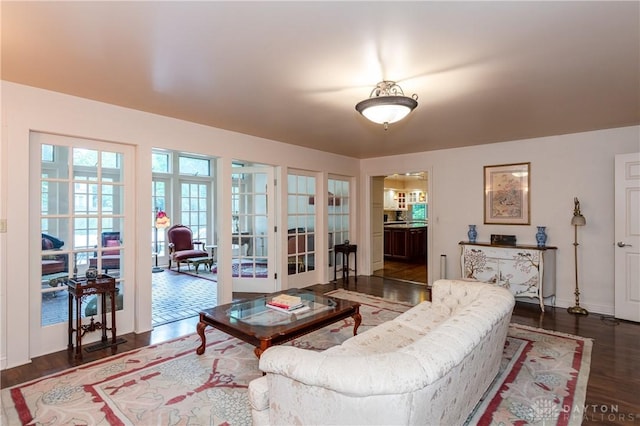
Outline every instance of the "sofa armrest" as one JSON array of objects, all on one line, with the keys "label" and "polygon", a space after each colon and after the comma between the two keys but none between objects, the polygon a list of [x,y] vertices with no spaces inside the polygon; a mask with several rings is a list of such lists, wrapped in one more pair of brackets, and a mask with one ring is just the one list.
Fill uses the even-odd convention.
[{"label": "sofa armrest", "polygon": [[[393,352],[363,356],[329,356],[321,352],[312,351],[289,346],[276,346],[268,349],[261,356],[259,364],[260,369],[266,373],[281,375],[309,386],[316,386],[353,396],[363,396],[397,394],[411,392],[423,387],[431,381],[436,379],[429,372],[425,371],[417,359],[410,355],[399,352]],[[358,375],[354,376],[353,371],[358,371]],[[394,368],[384,368],[388,366]]]}]

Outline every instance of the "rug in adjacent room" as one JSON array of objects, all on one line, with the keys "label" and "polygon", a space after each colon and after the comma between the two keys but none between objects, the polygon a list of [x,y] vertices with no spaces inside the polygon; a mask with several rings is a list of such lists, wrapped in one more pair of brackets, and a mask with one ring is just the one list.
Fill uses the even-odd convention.
[{"label": "rug in adjacent room", "polygon": [[[248,382],[262,375],[251,346],[219,331],[207,328],[207,351],[201,356],[194,354],[201,341],[195,333],[169,342],[123,353],[10,388],[2,390],[2,424],[131,424],[135,425],[170,424],[251,425],[247,391]],[[559,418],[565,408],[572,414],[574,405],[583,406],[586,389],[591,342],[585,339],[516,325],[511,325],[501,372],[472,417],[472,424],[522,424],[523,420],[544,420],[553,416]],[[360,301],[363,323],[358,330],[362,331],[391,319],[408,309],[410,305],[338,289],[332,296]],[[347,319],[293,341],[293,345],[321,351],[345,340],[352,335],[353,320]],[[567,422],[557,424],[580,424],[567,416]]]}]

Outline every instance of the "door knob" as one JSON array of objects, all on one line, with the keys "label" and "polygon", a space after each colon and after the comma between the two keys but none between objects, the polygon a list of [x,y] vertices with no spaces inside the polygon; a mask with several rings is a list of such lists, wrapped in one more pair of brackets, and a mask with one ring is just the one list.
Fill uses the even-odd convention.
[{"label": "door knob", "polygon": [[623,247],[632,247],[632,245],[630,244],[626,244],[620,241],[617,244],[617,246],[622,248]]}]

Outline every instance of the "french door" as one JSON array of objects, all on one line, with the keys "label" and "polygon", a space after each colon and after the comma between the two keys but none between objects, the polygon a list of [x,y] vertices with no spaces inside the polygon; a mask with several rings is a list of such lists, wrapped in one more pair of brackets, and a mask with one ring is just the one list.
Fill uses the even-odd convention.
[{"label": "french door", "polygon": [[276,282],[274,270],[275,236],[273,168],[269,167],[234,167],[232,174],[232,192],[231,196],[232,222],[232,242],[231,251],[233,292],[275,292]]},{"label": "french door", "polygon": [[350,182],[349,178],[331,177],[328,180],[328,188],[329,192],[328,197],[328,224],[329,240],[328,263],[328,276],[332,277],[334,274],[334,268],[341,270],[344,266],[341,257],[337,257],[335,266],[333,263],[335,258],[334,247],[336,245],[343,244],[349,240],[350,230]]},{"label": "french door", "polygon": [[[77,138],[34,132],[30,135],[30,210],[41,214],[31,216],[31,236],[30,310],[36,314],[31,316],[30,329],[30,356],[37,356],[59,350],[67,345],[68,305],[67,280],[72,277],[84,277],[88,268],[96,268],[100,274],[107,274],[116,278],[118,293],[116,302],[118,329],[131,329],[133,322],[133,290],[134,262],[126,259],[133,259],[134,250],[133,205],[133,150],[130,146]],[[95,295],[83,298],[81,315],[88,324],[90,317],[100,318],[100,305]],[[88,342],[100,339],[99,333],[87,333],[82,340]]]},{"label": "french door", "polygon": [[631,321],[640,322],[640,153],[616,154],[615,161],[615,239],[614,243],[615,257],[615,317]]}]

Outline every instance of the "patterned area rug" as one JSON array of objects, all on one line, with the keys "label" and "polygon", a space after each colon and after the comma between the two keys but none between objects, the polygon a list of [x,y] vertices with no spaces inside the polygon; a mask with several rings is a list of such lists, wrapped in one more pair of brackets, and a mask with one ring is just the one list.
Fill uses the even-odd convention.
[{"label": "patterned area rug", "polygon": [[[0,423],[8,425],[33,424],[147,425],[151,424],[250,425],[251,421],[246,389],[250,381],[261,376],[253,347],[214,329],[207,328],[207,348],[204,355],[198,357],[194,352],[200,343],[199,337],[193,334],[165,343],[131,351],[2,390],[2,415]],[[470,424],[550,424],[552,417],[559,424],[580,424],[581,415],[573,407],[583,407],[588,375],[591,341],[574,336],[563,335],[543,330],[511,325],[501,372],[469,420]],[[411,307],[406,304],[386,301],[375,297],[338,289],[330,295],[360,301],[363,320],[360,332],[391,319]],[[350,337],[353,325],[350,318],[305,336],[290,344],[314,350],[322,350],[337,344]]]},{"label": "patterned area rug", "polygon": [[[268,269],[266,264],[259,262],[255,263],[247,261],[241,263],[236,260],[234,260],[232,264],[232,277],[253,278],[267,278],[268,274]],[[183,267],[180,271],[180,273],[212,281],[217,282],[218,269],[216,264],[209,270],[203,265],[201,265],[196,273],[195,268]]]}]

